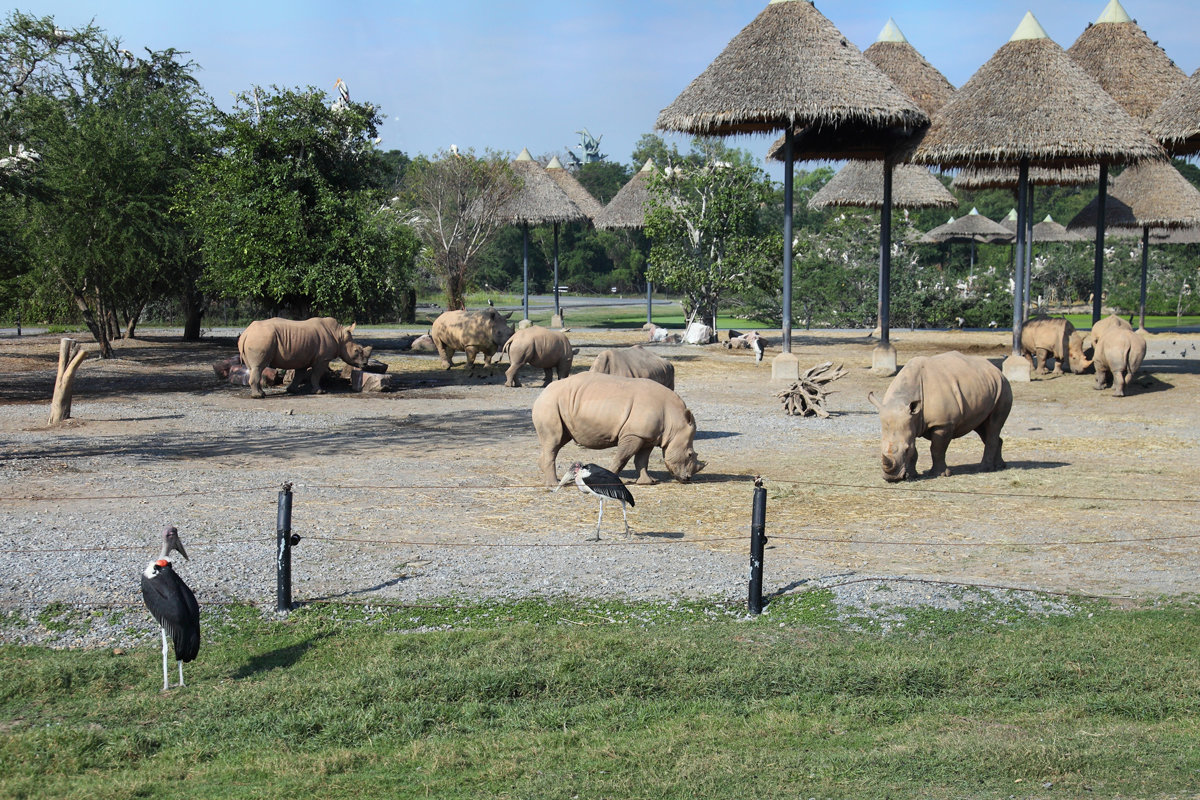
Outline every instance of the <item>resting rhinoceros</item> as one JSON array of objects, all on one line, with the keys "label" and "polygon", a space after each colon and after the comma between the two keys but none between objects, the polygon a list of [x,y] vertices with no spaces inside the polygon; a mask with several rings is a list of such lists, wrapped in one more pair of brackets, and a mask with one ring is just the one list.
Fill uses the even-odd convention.
[{"label": "resting rhinoceros", "polygon": [[276,318],[255,321],[249,324],[238,339],[238,348],[242,361],[250,370],[249,383],[253,399],[265,396],[261,385],[263,368],[292,369],[297,371],[291,388],[298,388],[302,369],[311,368],[310,385],[315,393],[322,393],[320,382],[332,360],[339,357],[348,364],[361,368],[367,365],[372,348],[362,346],[353,341],[352,335],[355,325],[344,327],[331,317],[298,321]]},{"label": "resting rhinoceros", "polygon": [[1076,330],[1069,320],[1059,318],[1040,317],[1029,320],[1024,326],[1021,335],[1021,345],[1023,353],[1037,364],[1037,374],[1047,373],[1047,362],[1052,357],[1054,361],[1054,374],[1063,374],[1065,363],[1071,372],[1079,373],[1090,363],[1085,359],[1082,347],[1082,337],[1076,336]]},{"label": "resting rhinoceros", "polygon": [[704,467],[693,449],[696,426],[695,419],[678,395],[655,381],[585,372],[552,383],[543,390],[533,405],[532,416],[541,447],[539,465],[547,485],[557,485],[556,456],[565,443],[573,440],[587,449],[617,448],[610,469],[618,475],[632,456],[638,475],[637,484],[652,484],[656,482],[648,472],[648,462],[654,447],[661,447],[667,468],[678,481],[687,482]]},{"label": "resting rhinoceros", "polygon": [[626,348],[615,348],[602,351],[597,357],[590,368],[592,372],[602,373],[624,377],[645,378],[655,381],[670,389],[674,390],[674,367],[670,362],[638,345],[634,345]]},{"label": "resting rhinoceros", "polygon": [[1120,397],[1125,396],[1125,387],[1131,382],[1141,365],[1146,353],[1147,346],[1145,340],[1134,331],[1114,326],[1107,329],[1094,349],[1093,360],[1096,372],[1096,390],[1106,388],[1110,380],[1113,386],[1113,396]]},{"label": "resting rhinoceros", "polygon": [[549,385],[553,379],[553,373],[557,369],[558,378],[563,379],[570,374],[574,356],[578,353],[578,349],[573,349],[569,340],[564,333],[539,326],[531,326],[514,333],[503,346],[503,352],[509,356],[510,366],[506,372],[506,386],[517,387],[521,386],[518,375],[519,370],[526,365],[542,368],[544,372],[544,380],[543,387]]},{"label": "resting rhinoceros", "polygon": [[476,353],[484,354],[484,366],[490,366],[493,357],[513,334],[513,330],[507,322],[512,312],[507,315],[502,315],[492,307],[476,311],[458,310],[442,312],[432,324],[431,335],[444,367],[450,370],[454,353],[464,350],[468,367],[473,369]]},{"label": "resting rhinoceros", "polygon": [[1010,385],[999,369],[982,357],[965,355],[955,351],[928,357],[916,357],[910,360],[891,382],[881,403],[869,392],[868,398],[880,411],[883,473],[886,481],[897,481],[916,476],[917,451],[915,441],[918,436],[929,439],[933,476],[950,476],[945,457],[949,441],[975,431],[984,442],[983,470],[1003,470],[1001,430],[1011,410],[1012,394]]}]

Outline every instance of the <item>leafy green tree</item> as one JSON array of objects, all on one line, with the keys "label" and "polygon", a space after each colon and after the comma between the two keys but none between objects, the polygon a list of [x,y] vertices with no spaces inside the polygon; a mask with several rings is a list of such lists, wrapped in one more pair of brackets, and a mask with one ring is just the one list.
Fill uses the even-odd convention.
[{"label": "leafy green tree", "polygon": [[782,247],[778,232],[765,229],[759,211],[773,195],[771,182],[759,169],[736,158],[710,161],[701,167],[687,165],[653,176],[649,181],[650,195],[646,232],[652,244],[647,275],[650,280],[683,294],[686,315],[714,327],[721,300],[753,286],[771,281]]},{"label": "leafy green tree", "polygon": [[422,258],[429,272],[442,283],[448,310],[465,308],[465,293],[475,280],[480,254],[506,224],[498,212],[520,185],[507,160],[498,154],[490,153],[481,159],[468,151],[454,154],[443,152],[432,158],[418,157],[407,167],[401,204],[423,246]]},{"label": "leafy green tree", "polygon": [[301,316],[322,313],[347,317],[372,316],[397,304],[400,292],[407,286],[415,243],[396,214],[380,213],[387,187],[380,186],[381,162],[373,144],[380,118],[374,105],[343,101],[330,104],[324,92],[311,87],[306,90],[273,88],[268,93],[257,87],[237,97],[233,111],[222,116],[217,153],[202,162],[178,203],[197,234],[207,285],[220,296],[253,299],[273,309]]}]

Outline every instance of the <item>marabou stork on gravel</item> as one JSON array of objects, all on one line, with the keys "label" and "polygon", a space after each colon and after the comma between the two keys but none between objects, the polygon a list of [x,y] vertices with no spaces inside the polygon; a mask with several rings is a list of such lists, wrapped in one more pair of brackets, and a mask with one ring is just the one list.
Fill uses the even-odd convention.
[{"label": "marabou stork on gravel", "polygon": [[619,501],[621,504],[626,537],[632,533],[628,524],[625,506],[633,507],[635,503],[632,494],[617,475],[593,463],[585,465],[575,461],[565,473],[558,486],[552,491],[556,491],[573,479],[581,491],[598,497],[600,502],[599,516],[594,541],[599,541],[605,498]]},{"label": "marabou stork on gravel", "polygon": [[168,671],[168,633],[171,637],[179,669],[179,686],[184,686],[183,663],[193,661],[198,653],[200,642],[200,624],[198,603],[193,592],[175,572],[168,557],[173,550],[188,559],[175,526],[167,526],[163,533],[163,543],[159,559],[148,564],[141,576],[141,586],[145,605],[160,626],[162,642],[163,692],[169,690]]}]

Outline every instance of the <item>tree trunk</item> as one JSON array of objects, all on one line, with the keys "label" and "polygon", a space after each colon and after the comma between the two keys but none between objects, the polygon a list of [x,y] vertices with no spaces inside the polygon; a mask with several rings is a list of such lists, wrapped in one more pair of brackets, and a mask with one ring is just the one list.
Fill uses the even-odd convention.
[{"label": "tree trunk", "polygon": [[399,313],[399,322],[403,324],[412,324],[416,322],[416,289],[410,288],[400,292]]},{"label": "tree trunk", "polygon": [[107,327],[98,320],[95,312],[89,304],[84,296],[77,292],[72,291],[72,295],[77,307],[83,315],[85,325],[99,346],[99,354],[102,359],[113,358],[113,352],[110,339],[107,334]]},{"label": "tree trunk", "polygon": [[53,425],[70,418],[74,379],[77,371],[87,354],[76,340],[64,337],[60,343],[60,351],[57,376],[53,393],[49,420],[49,424]]},{"label": "tree trunk", "polygon": [[188,305],[185,309],[185,316],[183,332],[183,341],[199,341],[201,337],[202,323],[204,309]]},{"label": "tree trunk", "polygon": [[447,310],[460,310],[465,309],[465,281],[462,275],[451,274],[447,276],[446,289],[446,294]]},{"label": "tree trunk", "polygon": [[146,304],[145,299],[138,302],[135,308],[126,312],[126,325],[124,333],[124,338],[129,339],[133,339],[138,322]]}]

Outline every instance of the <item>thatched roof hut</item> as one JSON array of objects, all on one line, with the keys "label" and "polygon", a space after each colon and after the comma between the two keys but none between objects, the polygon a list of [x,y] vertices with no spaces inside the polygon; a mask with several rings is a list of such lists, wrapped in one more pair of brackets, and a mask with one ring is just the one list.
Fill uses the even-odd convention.
[{"label": "thatched roof hut", "polygon": [[1195,227],[1179,228],[1151,231],[1150,243],[1161,244],[1200,244],[1200,226]]},{"label": "thatched roof hut", "polygon": [[[977,190],[1001,188],[1016,189],[1018,182],[1018,171],[1013,168],[989,167],[963,168],[953,179],[951,184],[954,188],[966,190]],[[1069,186],[1095,184],[1099,177],[1099,168],[1095,166],[1059,169],[1051,168],[1030,168],[1028,180],[1030,185]],[[1015,215],[1012,223],[1015,228]]]},{"label": "thatched roof hut", "polygon": [[954,86],[910,44],[893,19],[889,19],[876,41],[864,51],[864,56],[878,67],[899,88],[911,97],[924,112],[931,116],[954,94]]},{"label": "thatched roof hut", "polygon": [[1176,89],[1187,80],[1187,76],[1126,12],[1118,0],[1111,0],[1095,24],[1089,25],[1067,52],[1069,56],[1103,87],[1129,114],[1144,123]]},{"label": "thatched roof hut", "polygon": [[[883,205],[883,161],[851,161],[841,168],[836,175],[809,200],[808,207],[816,209],[832,206],[848,206],[880,209]],[[909,164],[901,164],[894,167],[892,205],[901,208],[949,208],[958,206],[958,201],[927,168]]]},{"label": "thatched roof hut", "polygon": [[[1110,185],[1105,204],[1104,224],[1106,236],[1125,237],[1136,235],[1140,228],[1132,210],[1129,205],[1112,194],[1112,188]],[[1094,235],[1098,216],[1098,197],[1094,198],[1068,222],[1068,229],[1086,236]]]},{"label": "thatched roof hut", "polygon": [[1147,120],[1151,134],[1173,155],[1187,155],[1200,152],[1200,70],[1197,70],[1171,94]]},{"label": "thatched roof hut", "polygon": [[645,226],[645,214],[649,199],[648,180],[657,171],[652,159],[648,159],[640,171],[635,174],[618,192],[594,219],[595,226],[599,229],[639,229]]},{"label": "thatched roof hut", "polygon": [[565,169],[555,155],[545,169],[546,173],[570,199],[589,219],[594,221],[597,215],[601,213],[603,207],[571,173]]},{"label": "thatched roof hut", "polygon": [[1085,237],[1069,230],[1061,224],[1053,220],[1048,213],[1044,220],[1033,226],[1033,242],[1068,242],[1083,241]]},{"label": "thatched roof hut", "polygon": [[919,240],[924,243],[973,242],[994,244],[1011,242],[1014,236],[1012,232],[972,208],[970,213],[930,230]]},{"label": "thatched roof hut", "polygon": [[[1164,161],[1148,161],[1129,167],[1110,181],[1105,217],[1106,227],[1126,229],[1113,235],[1128,235],[1139,233],[1142,227],[1157,229],[1188,228],[1200,225],[1200,192],[1169,163]],[[1095,230],[1098,200],[1094,199],[1069,222],[1069,228],[1078,231]]]},{"label": "thatched roof hut", "polygon": [[503,207],[499,217],[513,224],[539,225],[556,222],[567,222],[587,219],[586,214],[578,208],[538,162],[532,159],[527,147],[511,164],[514,173],[523,180],[523,185]]},{"label": "thatched roof hut", "polygon": [[911,156],[914,162],[930,165],[955,166],[1017,165],[1027,159],[1032,166],[1066,167],[1079,165],[1125,163],[1163,156],[1162,149],[1141,126],[1045,33],[1032,14],[1027,14],[1010,41],[1001,47],[934,116],[931,126]]},{"label": "thatched roof hut", "polygon": [[927,124],[928,116],[900,90],[823,16],[809,0],[772,0],[726,47],[700,75],[657,117],[656,128],[702,135],[725,135],[798,129],[797,153],[809,158],[837,158],[852,152],[884,156],[901,134]]}]

